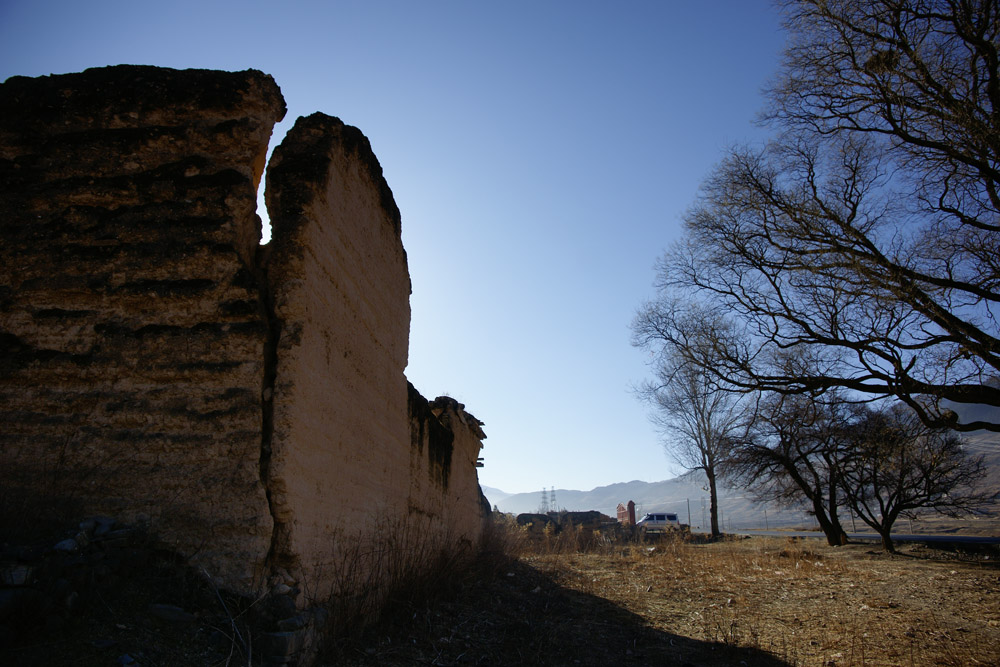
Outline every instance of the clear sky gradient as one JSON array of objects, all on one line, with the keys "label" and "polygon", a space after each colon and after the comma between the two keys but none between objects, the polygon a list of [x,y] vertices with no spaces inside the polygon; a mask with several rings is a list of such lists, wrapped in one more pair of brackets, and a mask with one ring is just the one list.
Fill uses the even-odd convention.
[{"label": "clear sky gradient", "polygon": [[481,483],[515,493],[550,487],[585,490],[615,482],[664,480],[681,472],[665,458],[659,437],[630,388],[648,375],[643,352],[630,346],[629,324],[638,306],[653,294],[654,262],[680,231],[682,213],[693,203],[699,184],[730,144],[763,136],[752,120],[764,104],[760,90],[776,70],[784,40],[779,16],[766,0],[624,2],[511,0],[471,1],[189,2],[0,0],[0,81],[14,75],[36,76],[123,63],[185,68],[258,69],[274,76],[290,109],[271,142],[277,143],[297,117],[321,110],[358,127],[368,136],[400,208],[413,288],[408,377],[425,396],[452,395],[486,425]]}]

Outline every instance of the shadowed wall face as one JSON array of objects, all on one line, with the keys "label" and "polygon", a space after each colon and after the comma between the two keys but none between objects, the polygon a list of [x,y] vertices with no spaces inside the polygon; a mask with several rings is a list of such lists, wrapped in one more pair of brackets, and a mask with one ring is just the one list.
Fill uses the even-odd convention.
[{"label": "shadowed wall face", "polygon": [[272,78],[259,72],[174,71],[142,67],[117,67],[38,79],[11,78],[0,89],[0,183],[0,227],[2,242],[0,401],[4,407],[1,460],[5,482],[131,520],[145,514],[166,540],[226,581],[251,586],[270,544],[272,521],[259,471],[262,414],[260,396],[267,329],[253,268],[260,223],[255,214],[255,192],[272,127],[284,115],[284,102]]},{"label": "shadowed wall face", "polygon": [[273,227],[272,243],[262,248],[255,203],[271,128],[284,115],[284,102],[272,78],[255,71],[232,73],[123,66],[37,79],[14,78],[0,85],[0,265],[0,402],[5,427],[0,435],[0,463],[5,489],[132,521],[146,516],[159,537],[235,591],[255,592],[278,566],[319,597],[331,589],[343,556],[336,540],[376,534],[388,524],[419,525],[421,536],[443,546],[476,543],[482,518],[475,465],[483,436],[480,423],[450,398],[429,403],[406,383],[410,286],[397,206],[365,136],[323,113],[299,119],[268,166],[268,206]]}]

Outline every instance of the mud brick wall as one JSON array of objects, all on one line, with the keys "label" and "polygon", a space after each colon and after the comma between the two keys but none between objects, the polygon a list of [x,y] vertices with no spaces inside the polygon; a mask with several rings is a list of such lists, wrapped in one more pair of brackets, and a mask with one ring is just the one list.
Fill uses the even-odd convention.
[{"label": "mud brick wall", "polygon": [[[286,110],[279,89],[269,76],[252,70],[236,73],[121,66],[35,79],[14,77],[0,86],[0,502],[22,496],[132,522],[146,518],[158,537],[236,591],[257,592],[277,573],[298,583],[300,607],[320,600],[338,578],[346,541],[377,534],[387,526],[421,524],[441,548],[477,542],[482,518],[475,464],[484,435],[477,420],[448,398],[429,403],[406,382],[410,283],[400,235],[400,215],[376,159],[362,132],[322,113],[300,119],[271,159],[266,191],[273,242],[260,247],[260,221],[254,210],[271,130]],[[449,452],[422,439],[433,430],[451,443]]]},{"label": "mud brick wall", "polygon": [[429,403],[410,384],[409,388],[410,412],[411,473],[409,481],[408,513],[416,523],[423,519],[422,529],[443,539],[466,539],[470,536],[479,534],[484,518],[491,510],[486,499],[482,494],[475,471],[479,463],[478,459],[482,440],[486,437],[482,430],[482,423],[465,410],[465,406],[449,397],[439,397]]},{"label": "mud brick wall", "polygon": [[405,369],[408,354],[410,281],[401,238],[400,215],[368,142],[360,131],[322,113],[299,119],[270,159],[266,193],[274,239],[265,265],[279,329],[268,484],[279,530],[278,552],[300,560],[290,564],[302,570],[305,587],[322,590],[321,582],[341,557],[336,542],[345,537],[354,540],[379,532],[405,503],[409,473],[409,437]]},{"label": "mud brick wall", "polygon": [[272,520],[260,475],[261,389],[267,327],[253,273],[258,227],[255,196],[272,127],[284,114],[284,102],[272,78],[252,71],[235,74],[128,67],[91,70],[83,74],[6,81],[0,95],[0,233],[0,330],[0,403],[2,407],[2,464],[5,486],[31,489],[130,521],[144,514],[170,542],[227,581],[249,587],[270,546]]}]

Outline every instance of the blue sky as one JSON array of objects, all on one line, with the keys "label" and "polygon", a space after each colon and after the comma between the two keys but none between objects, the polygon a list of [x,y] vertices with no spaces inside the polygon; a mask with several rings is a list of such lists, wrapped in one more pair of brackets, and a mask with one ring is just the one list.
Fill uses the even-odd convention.
[{"label": "blue sky", "polygon": [[274,76],[289,106],[286,120],[276,127],[273,146],[297,117],[321,110],[358,127],[369,137],[400,208],[413,286],[409,378],[425,396],[452,395],[486,424],[481,483],[515,493],[550,487],[586,490],[613,482],[665,480],[681,472],[665,456],[657,434],[630,388],[647,376],[644,353],[629,346],[629,324],[637,307],[652,295],[653,263],[680,231],[681,217],[725,146],[763,136],[752,121],[764,103],[760,90],[776,70],[784,40],[778,15],[767,0],[624,2],[561,1],[425,2],[143,2],[0,0],[0,81],[12,75],[37,76],[121,63],[237,70],[256,68]]}]

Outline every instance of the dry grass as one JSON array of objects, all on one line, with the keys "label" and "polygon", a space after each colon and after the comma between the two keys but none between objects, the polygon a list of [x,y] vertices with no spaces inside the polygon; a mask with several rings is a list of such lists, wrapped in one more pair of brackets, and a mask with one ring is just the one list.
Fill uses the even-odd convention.
[{"label": "dry grass", "polygon": [[519,531],[509,544],[519,555],[495,576],[468,580],[457,597],[431,606],[400,609],[396,623],[367,635],[363,644],[347,649],[337,664],[380,665],[723,665],[819,667],[1000,665],[1000,571],[995,550],[974,555],[902,545],[900,555],[885,555],[873,544],[830,548],[820,539],[751,538],[710,543],[679,539],[648,543],[614,543],[577,529],[558,533]]},{"label": "dry grass", "polygon": [[[323,665],[674,665],[772,667],[921,666],[1000,665],[1000,571],[997,550],[971,555],[902,544],[899,556],[884,555],[875,544],[828,548],[821,539],[756,538],[712,543],[678,539],[649,543],[614,540],[577,528],[533,533],[502,522],[490,533],[478,560],[428,558],[432,553],[418,552],[424,576],[392,578],[387,605],[377,617],[363,612],[367,604],[337,608]],[[113,594],[91,595],[88,608],[57,631],[0,652],[0,664],[105,665],[128,653],[145,665],[189,665],[260,664],[255,647],[233,653],[230,613],[254,637],[252,617],[262,611],[250,601],[227,600],[224,604],[198,578],[172,560],[150,554],[113,588]],[[145,610],[153,601],[177,604],[197,614],[197,622],[181,628],[151,624]],[[412,573],[413,552],[402,561],[379,560],[382,572]]]},{"label": "dry grass", "polygon": [[1000,665],[1000,573],[995,560],[961,560],[920,547],[904,547],[900,555],[891,557],[862,544],[832,549],[816,539],[753,538],[700,545],[679,540],[571,555],[536,554],[525,557],[525,562],[548,574],[562,586],[602,598],[643,617],[651,628],[709,642],[762,650],[791,665]]},{"label": "dry grass", "polygon": [[357,638],[369,625],[379,623],[386,608],[395,605],[411,605],[433,600],[450,590],[456,573],[468,571],[477,553],[470,543],[435,535],[429,527],[401,521],[384,523],[382,531],[331,538],[331,551],[337,552],[337,563],[332,569],[332,591],[309,601],[327,610],[329,620],[323,633],[339,640]]}]

